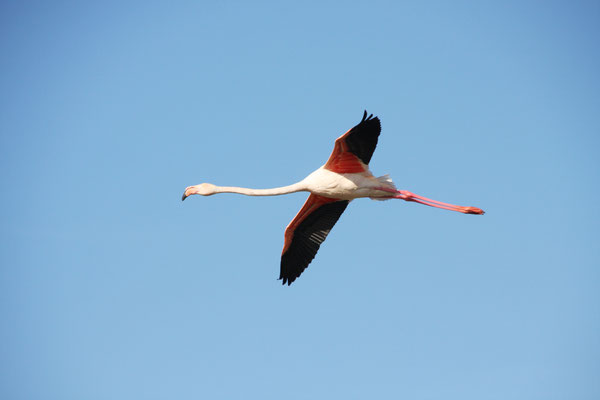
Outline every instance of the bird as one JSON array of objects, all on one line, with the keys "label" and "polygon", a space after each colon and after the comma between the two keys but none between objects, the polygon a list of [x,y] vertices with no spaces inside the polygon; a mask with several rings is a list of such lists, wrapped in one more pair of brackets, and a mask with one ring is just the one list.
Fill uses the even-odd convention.
[{"label": "bird", "polygon": [[378,142],[381,130],[380,118],[368,114],[365,109],[361,122],[335,140],[334,148],[327,162],[299,182],[286,186],[268,189],[255,189],[215,185],[207,183],[186,187],[181,201],[192,195],[209,196],[220,193],[234,193],[250,196],[275,196],[301,192],[310,192],[308,198],[301,209],[287,227],[284,234],[284,243],[281,257],[279,278],[283,285],[291,285],[305,270],[314,258],[321,245],[351,201],[360,198],[368,198],[376,200],[400,199],[442,209],[460,212],[466,214],[484,215],[484,211],[480,208],[459,206],[430,199],[405,190],[398,190],[389,175],[375,177],[369,169],[369,164]]}]

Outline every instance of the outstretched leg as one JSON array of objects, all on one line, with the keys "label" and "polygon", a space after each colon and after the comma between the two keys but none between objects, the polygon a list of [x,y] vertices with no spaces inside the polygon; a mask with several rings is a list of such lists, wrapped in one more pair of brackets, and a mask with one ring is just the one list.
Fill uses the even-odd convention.
[{"label": "outstretched leg", "polygon": [[421,196],[415,194],[411,192],[404,190],[396,190],[385,188],[378,188],[378,189],[395,194],[389,197],[417,203],[433,207],[469,214],[483,215],[484,211],[479,208],[475,207],[468,207],[455,205],[442,202],[434,200]]}]

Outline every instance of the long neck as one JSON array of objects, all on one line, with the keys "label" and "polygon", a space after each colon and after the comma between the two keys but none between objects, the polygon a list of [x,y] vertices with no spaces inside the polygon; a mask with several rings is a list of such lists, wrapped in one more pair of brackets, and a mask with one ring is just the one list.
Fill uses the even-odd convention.
[{"label": "long neck", "polygon": [[233,187],[217,186],[215,189],[215,193],[235,193],[250,196],[274,196],[281,195],[303,191],[307,190],[306,186],[301,182],[300,182],[287,186],[277,188],[267,189],[254,189],[238,187]]}]

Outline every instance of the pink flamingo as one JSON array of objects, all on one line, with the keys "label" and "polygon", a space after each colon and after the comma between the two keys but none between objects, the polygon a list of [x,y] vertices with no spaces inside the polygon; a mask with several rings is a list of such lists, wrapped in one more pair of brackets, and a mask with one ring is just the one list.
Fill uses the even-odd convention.
[{"label": "pink flamingo", "polygon": [[314,258],[320,246],[351,201],[358,198],[369,198],[376,200],[401,199],[443,209],[469,214],[483,215],[484,211],[476,207],[466,207],[449,204],[423,197],[405,190],[398,190],[388,175],[376,177],[370,172],[368,165],[377,144],[381,129],[380,120],[365,111],[361,122],[337,139],[332,153],[325,164],[301,181],[288,186],[270,189],[253,189],[237,187],[221,187],[206,183],[187,187],[183,195],[182,201],[191,195],[199,195],[208,196],[219,193],[235,193],[251,196],[275,196],[304,191],[311,193],[302,208],[285,230],[279,277],[283,284],[289,285],[298,278]]}]

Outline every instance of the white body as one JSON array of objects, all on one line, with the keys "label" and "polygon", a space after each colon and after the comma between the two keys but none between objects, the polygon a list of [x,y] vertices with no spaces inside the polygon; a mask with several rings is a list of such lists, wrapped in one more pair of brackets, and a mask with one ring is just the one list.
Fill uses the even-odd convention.
[{"label": "white body", "polygon": [[360,173],[338,173],[325,169],[323,166],[318,169],[309,175],[298,184],[303,186],[312,193],[326,197],[344,200],[349,200],[368,197],[375,199],[385,197],[390,198],[390,192],[375,189],[383,187],[392,190],[397,190],[388,175],[382,177],[376,178],[368,171]]}]

